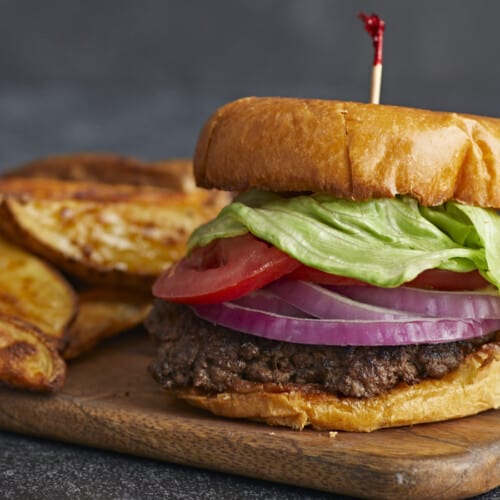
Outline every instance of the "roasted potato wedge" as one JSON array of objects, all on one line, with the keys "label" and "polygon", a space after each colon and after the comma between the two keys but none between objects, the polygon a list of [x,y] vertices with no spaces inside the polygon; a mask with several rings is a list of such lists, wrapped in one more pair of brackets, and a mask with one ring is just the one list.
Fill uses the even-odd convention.
[{"label": "roasted potato wedge", "polygon": [[0,230],[11,240],[52,263],[57,267],[87,283],[119,287],[124,286],[148,290],[157,276],[168,266],[184,254],[188,237],[194,228],[214,216],[228,201],[227,195],[223,193],[198,189],[190,193],[169,193],[162,197],[157,192],[152,202],[141,197],[139,201],[123,200],[99,201],[77,198],[70,196],[66,199],[52,199],[50,195],[22,195],[4,192],[0,208]]},{"label": "roasted potato wedge", "polygon": [[94,181],[109,184],[127,184],[139,186],[152,186],[170,189],[175,191],[190,192],[196,187],[192,171],[192,162],[188,159],[175,159],[153,162],[144,162],[138,159],[109,153],[78,153],[72,154],[51,156],[35,160],[28,163],[11,168],[3,175],[9,177],[31,177],[90,182]]},{"label": "roasted potato wedge", "polygon": [[79,312],[69,331],[67,348],[63,351],[63,357],[67,360],[73,359],[82,355],[89,351],[102,340],[132,328],[142,323],[147,315],[151,307],[152,300],[150,295],[130,292],[123,290],[99,288],[85,290],[79,293]]},{"label": "roasted potato wedge", "polygon": [[33,326],[19,319],[4,315],[0,315],[0,383],[13,388],[26,389],[37,391],[55,391],[61,388],[65,379],[66,365],[51,342],[46,339],[44,335]]},{"label": "roasted potato wedge", "polygon": [[58,347],[62,347],[67,326],[75,316],[77,308],[77,300],[75,292],[69,283],[52,267],[35,256],[12,244],[0,236],[0,314],[19,317],[37,327],[53,340]]},{"label": "roasted potato wedge", "polygon": [[[70,181],[63,181],[58,179],[11,177],[7,178],[0,178],[0,197],[14,197],[22,199],[65,200],[76,200],[118,202],[133,202],[156,203],[165,201],[172,197],[182,198],[194,193],[182,193],[160,188],[154,188],[150,186],[136,186],[121,184],[114,185],[94,182]],[[200,189],[196,189],[197,193],[204,192]]]}]

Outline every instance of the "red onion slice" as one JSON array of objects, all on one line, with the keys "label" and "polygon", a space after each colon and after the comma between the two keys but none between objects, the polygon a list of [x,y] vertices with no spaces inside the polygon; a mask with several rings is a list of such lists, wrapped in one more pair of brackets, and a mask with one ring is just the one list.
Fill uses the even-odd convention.
[{"label": "red onion slice", "polygon": [[341,287],[328,287],[329,289],[342,294],[354,300],[380,307],[388,307],[401,311],[429,317],[447,317],[477,319],[500,319],[500,297],[497,292],[493,293],[483,292],[445,292],[402,287],[394,288],[386,288],[354,286],[343,286]]},{"label": "red onion slice", "polygon": [[444,318],[407,319],[387,321],[370,321],[326,320],[290,317],[257,310],[227,302],[218,304],[192,306],[193,311],[202,319],[242,332],[274,340],[304,344],[327,345],[379,346],[450,342],[482,336],[500,328],[500,320],[459,320]]},{"label": "red onion slice", "polygon": [[[408,313],[363,303],[352,299],[341,294],[343,286],[338,288],[340,294],[326,288],[309,282],[282,279],[272,283],[265,288],[293,306],[317,318],[328,319],[387,320],[407,318],[413,317]],[[266,309],[267,311],[281,314],[278,310]],[[258,306],[254,309],[263,309]],[[368,287],[373,291],[374,287]]]},{"label": "red onion slice", "polygon": [[232,303],[245,307],[273,313],[285,316],[302,317],[308,316],[305,312],[295,307],[270,291],[267,289],[262,289],[256,290],[236,300],[232,301]]}]

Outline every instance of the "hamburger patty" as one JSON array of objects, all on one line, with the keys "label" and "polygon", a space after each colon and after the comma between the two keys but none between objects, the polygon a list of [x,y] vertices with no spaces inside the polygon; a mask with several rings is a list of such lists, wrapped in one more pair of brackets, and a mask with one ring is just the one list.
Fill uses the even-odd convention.
[{"label": "hamburger patty", "polygon": [[389,390],[401,382],[414,384],[426,378],[440,378],[456,368],[468,353],[490,340],[491,336],[482,337],[473,341],[464,341],[439,344],[425,344],[405,346],[371,347],[343,347],[306,345],[275,341],[241,333],[209,323],[196,317],[188,307],[157,300],[145,324],[158,345],[157,356],[149,368],[153,376],[165,389],[173,390],[192,387],[207,392],[251,392],[258,384],[268,391],[292,390],[300,386],[301,390],[310,392],[323,391],[335,394],[360,398],[373,396]]}]

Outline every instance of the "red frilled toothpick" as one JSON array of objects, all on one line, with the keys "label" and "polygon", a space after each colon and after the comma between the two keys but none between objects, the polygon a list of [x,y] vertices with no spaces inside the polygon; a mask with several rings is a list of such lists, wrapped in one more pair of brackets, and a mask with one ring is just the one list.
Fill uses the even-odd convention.
[{"label": "red frilled toothpick", "polygon": [[365,28],[372,38],[375,51],[372,71],[371,92],[370,102],[376,104],[380,103],[380,97],[382,73],[383,51],[383,35],[385,27],[385,22],[375,14],[368,15],[361,13],[357,16],[364,22]]}]

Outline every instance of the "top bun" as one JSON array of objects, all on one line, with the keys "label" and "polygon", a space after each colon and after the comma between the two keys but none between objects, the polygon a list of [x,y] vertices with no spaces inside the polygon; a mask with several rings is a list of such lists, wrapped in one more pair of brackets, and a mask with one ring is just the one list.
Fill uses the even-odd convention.
[{"label": "top bun", "polygon": [[500,119],[383,105],[336,101],[283,98],[259,98],[249,97],[232,102],[218,109],[206,123],[199,138],[195,153],[194,166],[196,180],[201,187],[240,191],[253,187],[275,191],[308,191],[329,193],[337,197],[355,200],[406,195],[416,198],[421,204],[430,206],[453,200],[477,206],[500,208]]}]

